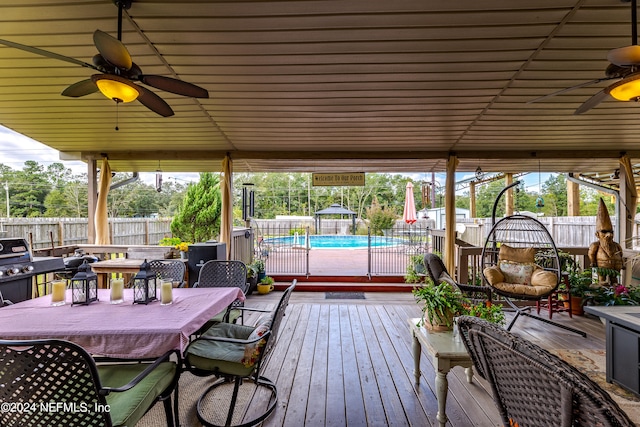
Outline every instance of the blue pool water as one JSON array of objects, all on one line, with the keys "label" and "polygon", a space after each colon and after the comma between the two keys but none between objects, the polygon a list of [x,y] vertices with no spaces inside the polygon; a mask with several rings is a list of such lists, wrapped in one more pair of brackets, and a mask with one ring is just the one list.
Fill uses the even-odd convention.
[{"label": "blue pool water", "polygon": [[[368,246],[368,236],[356,235],[310,235],[310,246],[314,249],[366,249]],[[268,244],[287,246],[295,246],[306,247],[306,236],[302,235],[297,237],[293,236],[272,238],[265,239],[264,242]],[[376,236],[371,239],[371,247],[381,247],[397,245],[399,242],[395,239]]]}]

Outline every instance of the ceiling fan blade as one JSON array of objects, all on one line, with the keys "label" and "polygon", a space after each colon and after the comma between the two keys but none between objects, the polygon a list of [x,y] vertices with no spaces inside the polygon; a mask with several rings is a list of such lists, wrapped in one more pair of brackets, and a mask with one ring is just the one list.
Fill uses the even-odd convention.
[{"label": "ceiling fan blade", "polygon": [[184,96],[199,98],[208,98],[209,95],[207,90],[196,85],[177,79],[156,75],[139,75],[139,80],[148,85],[162,90]]},{"label": "ceiling fan blade", "polygon": [[73,84],[66,88],[62,93],[63,96],[74,97],[80,97],[94,93],[98,91],[98,87],[96,85],[91,79],[86,79]]},{"label": "ceiling fan blade", "polygon": [[583,113],[593,108],[605,100],[610,96],[606,89],[608,88],[604,88],[598,92],[594,95],[585,101],[574,113],[574,115],[578,115]]},{"label": "ceiling fan blade", "polygon": [[527,104],[538,102],[554,96],[558,95],[577,89],[584,87],[590,86],[604,81],[613,79],[619,77],[602,77],[604,78],[595,79],[591,81],[586,82],[554,92],[541,97],[536,98],[527,102]]},{"label": "ceiling fan blade", "polygon": [[0,44],[18,49],[29,52],[34,54],[51,58],[59,60],[89,68],[97,70],[97,68],[90,64],[76,59],[41,49],[34,47],[21,44],[13,42],[6,40],[0,39]]},{"label": "ceiling fan blade", "polygon": [[174,116],[174,113],[170,106],[161,98],[153,92],[143,87],[138,85],[140,91],[140,95],[138,96],[137,100],[145,106],[154,112],[164,117]]},{"label": "ceiling fan blade", "polygon": [[627,66],[636,65],[640,64],[640,46],[636,45],[629,46],[613,49],[608,52],[607,57],[608,61],[616,65],[621,66]]},{"label": "ceiling fan blade", "polygon": [[96,30],[93,35],[94,43],[99,52],[106,61],[120,69],[129,70],[132,65],[132,59],[125,45],[119,40],[100,30]]}]

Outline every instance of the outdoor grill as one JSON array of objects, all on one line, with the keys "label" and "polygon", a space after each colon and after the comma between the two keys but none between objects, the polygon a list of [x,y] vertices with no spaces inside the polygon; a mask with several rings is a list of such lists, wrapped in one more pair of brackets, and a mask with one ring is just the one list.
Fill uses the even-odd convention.
[{"label": "outdoor grill", "polygon": [[64,263],[61,257],[33,257],[25,239],[17,238],[0,239],[0,291],[3,297],[15,303],[31,298],[32,282],[32,277],[38,274],[42,274],[56,271],[64,268]]},{"label": "outdoor grill", "polygon": [[57,277],[69,280],[73,278],[78,271],[78,268],[85,262],[89,264],[99,261],[100,260],[96,256],[84,254],[82,250],[76,250],[73,256],[63,258],[64,270],[55,272]]}]

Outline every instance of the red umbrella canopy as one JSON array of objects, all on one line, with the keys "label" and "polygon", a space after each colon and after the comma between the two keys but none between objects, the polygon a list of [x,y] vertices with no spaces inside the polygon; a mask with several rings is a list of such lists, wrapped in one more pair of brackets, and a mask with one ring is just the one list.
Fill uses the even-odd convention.
[{"label": "red umbrella canopy", "polygon": [[406,223],[411,224],[415,223],[417,221],[415,205],[413,189],[413,184],[409,181],[406,186],[406,192],[404,209],[403,214],[403,219]]}]

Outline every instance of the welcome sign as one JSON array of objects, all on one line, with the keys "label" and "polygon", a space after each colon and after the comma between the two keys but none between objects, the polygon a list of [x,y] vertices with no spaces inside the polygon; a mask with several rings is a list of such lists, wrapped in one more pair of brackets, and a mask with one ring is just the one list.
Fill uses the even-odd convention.
[{"label": "welcome sign", "polygon": [[365,172],[356,172],[354,173],[313,173],[312,178],[313,186],[365,186]]}]

